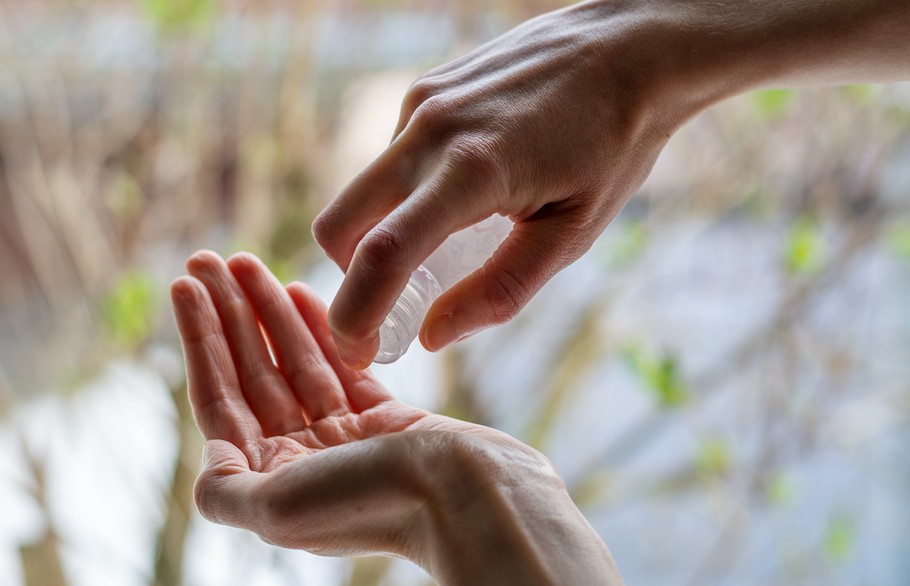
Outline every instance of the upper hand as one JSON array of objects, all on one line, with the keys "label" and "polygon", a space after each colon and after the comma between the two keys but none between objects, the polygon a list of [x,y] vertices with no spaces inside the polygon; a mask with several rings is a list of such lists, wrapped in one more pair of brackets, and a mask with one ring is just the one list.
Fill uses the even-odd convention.
[{"label": "upper hand", "polygon": [[329,314],[329,323],[347,367],[367,367],[379,347],[377,331],[412,272],[448,235],[499,212],[517,222],[512,233],[486,265],[437,299],[425,319],[420,336],[425,348],[434,351],[485,328],[510,320],[555,273],[583,254],[644,181],[665,141],[689,118],[722,99],[753,89],[910,80],[910,4],[905,0],[817,0],[784,3],[768,1],[730,2],[659,0],[591,0],[532,20],[474,51],[421,77],[406,94],[394,140],[385,152],[360,174],[314,222],[314,237],[347,275]]},{"label": "upper hand", "polygon": [[644,43],[636,15],[604,3],[590,3],[550,13],[530,21],[486,45],[421,77],[408,91],[392,144],[329,205],[312,225],[317,242],[347,274],[327,318],[345,366],[365,369],[378,351],[378,330],[414,269],[450,234],[499,212],[516,222],[514,230],[488,263],[437,299],[427,314],[419,337],[431,352],[484,329],[510,320],[554,274],[581,256],[643,182],[671,131],[685,118],[673,110],[652,116],[658,63],[654,49]]}]

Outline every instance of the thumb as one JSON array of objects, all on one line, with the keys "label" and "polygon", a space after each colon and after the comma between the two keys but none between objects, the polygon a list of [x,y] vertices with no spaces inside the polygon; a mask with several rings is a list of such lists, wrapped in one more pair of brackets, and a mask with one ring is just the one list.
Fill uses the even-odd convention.
[{"label": "thumb", "polygon": [[434,352],[490,327],[510,321],[555,274],[579,258],[590,246],[598,232],[579,228],[577,220],[563,215],[552,215],[534,219],[539,213],[530,219],[516,224],[510,234],[484,266],[460,281],[438,298],[429,310],[420,333],[421,342],[427,350]]},{"label": "thumb", "polygon": [[229,442],[215,439],[206,442],[201,471],[194,486],[194,496],[197,508],[203,517],[215,523],[248,528],[252,521],[248,496],[257,475],[251,471],[248,459],[241,450]]}]

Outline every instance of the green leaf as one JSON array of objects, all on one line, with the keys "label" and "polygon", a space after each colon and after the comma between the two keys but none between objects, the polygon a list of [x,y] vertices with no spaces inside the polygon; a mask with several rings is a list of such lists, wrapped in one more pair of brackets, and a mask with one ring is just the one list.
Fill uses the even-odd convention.
[{"label": "green leaf", "polygon": [[910,261],[910,223],[894,223],[886,230],[886,246],[894,255],[903,260]]},{"label": "green leaf", "polygon": [[778,197],[772,192],[759,185],[755,185],[748,188],[740,206],[744,213],[750,217],[760,221],[765,221],[773,219],[779,215],[778,206]]},{"label": "green leaf", "polygon": [[824,265],[826,258],[826,251],[824,238],[820,227],[814,222],[805,217],[801,217],[795,221],[786,234],[783,253],[785,268],[792,274],[813,274],[818,272]]},{"label": "green leaf", "polygon": [[594,302],[587,306],[575,323],[570,335],[565,339],[558,350],[552,357],[552,367],[548,376],[542,402],[535,416],[528,421],[528,429],[523,440],[531,446],[541,449],[545,446],[564,407],[571,398],[579,392],[589,370],[600,361],[604,351],[604,340],[600,322],[605,306],[599,302]]},{"label": "green leaf", "polygon": [[837,562],[842,562],[847,560],[850,556],[853,550],[854,540],[854,528],[851,522],[843,516],[837,516],[829,521],[824,540],[824,553],[830,559]]},{"label": "green leaf", "polygon": [[793,481],[788,475],[780,473],[774,476],[768,484],[766,496],[770,503],[777,506],[786,506],[791,504],[795,501],[797,492]]},{"label": "green leaf", "polygon": [[129,220],[137,216],[143,205],[143,195],[141,187],[137,181],[127,171],[117,174],[103,194],[103,199],[106,207],[118,218],[122,220]]},{"label": "green leaf", "polygon": [[752,92],[751,95],[752,103],[755,110],[760,117],[766,119],[777,119],[783,117],[791,108],[795,95],[794,90],[781,89],[776,90],[768,90]]},{"label": "green leaf", "polygon": [[631,368],[639,377],[645,388],[652,392],[661,408],[670,409],[680,407],[688,401],[689,393],[682,380],[679,371],[677,359],[673,355],[652,356],[640,349],[633,348],[626,351],[626,359]]},{"label": "green leaf", "polygon": [[201,30],[214,19],[217,6],[215,0],[136,0],[143,15],[161,34],[170,34],[186,32],[195,32]]},{"label": "green leaf", "polygon": [[154,288],[152,279],[144,272],[135,271],[125,273],[107,296],[104,303],[103,314],[106,327],[116,342],[134,348],[144,342],[151,333],[153,312]]},{"label": "green leaf", "polygon": [[262,260],[266,266],[276,277],[282,284],[286,285],[295,279],[296,272],[292,263],[286,260],[272,257]]},{"label": "green leaf", "polygon": [[289,261],[305,249],[313,245],[311,226],[320,209],[316,203],[318,199],[312,196],[312,180],[302,169],[296,168],[287,173],[282,182],[282,188],[279,192],[278,207],[276,221],[267,246],[268,258]]},{"label": "green leaf", "polygon": [[632,265],[642,257],[648,242],[648,232],[641,222],[635,221],[625,221],[618,226],[618,235],[609,254],[608,262],[610,266],[618,268]]},{"label": "green leaf", "polygon": [[698,457],[696,463],[698,469],[703,472],[713,475],[721,475],[729,469],[731,459],[727,444],[723,439],[717,438],[704,439],[701,444]]},{"label": "green leaf", "polygon": [[880,86],[867,84],[865,85],[849,85],[842,88],[844,92],[851,101],[860,106],[867,106],[873,103],[880,90]]},{"label": "green leaf", "polygon": [[593,508],[604,504],[608,499],[610,491],[614,483],[612,475],[607,470],[595,470],[584,477],[578,485],[571,491],[571,498],[579,508]]}]

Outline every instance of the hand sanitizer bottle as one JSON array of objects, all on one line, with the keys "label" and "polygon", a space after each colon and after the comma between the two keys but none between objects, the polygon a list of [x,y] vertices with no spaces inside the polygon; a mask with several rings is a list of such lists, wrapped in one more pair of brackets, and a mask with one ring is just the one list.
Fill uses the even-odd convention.
[{"label": "hand sanitizer bottle", "polygon": [[513,223],[505,217],[494,215],[484,221],[453,234],[413,272],[407,285],[380,329],[380,348],[373,362],[383,364],[393,363],[405,354],[410,344],[417,336],[427,311],[437,297],[456,283],[482,266],[492,255],[512,229]]}]

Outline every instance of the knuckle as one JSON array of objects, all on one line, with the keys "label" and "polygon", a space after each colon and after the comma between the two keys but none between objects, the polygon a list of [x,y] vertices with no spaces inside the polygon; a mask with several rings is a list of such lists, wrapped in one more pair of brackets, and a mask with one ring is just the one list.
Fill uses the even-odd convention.
[{"label": "knuckle", "polygon": [[274,371],[270,368],[260,363],[255,363],[247,366],[241,376],[241,387],[254,393],[273,386],[277,383]]},{"label": "knuckle", "polygon": [[450,144],[447,155],[448,161],[453,165],[472,174],[487,177],[491,176],[495,168],[496,150],[492,140],[477,134],[467,134],[461,136]]},{"label": "knuckle", "polygon": [[448,159],[460,166],[475,168],[481,168],[489,164],[490,155],[485,141],[475,136],[469,135],[460,137],[450,145],[448,152]]},{"label": "knuckle", "polygon": [[207,400],[194,401],[193,411],[196,416],[197,420],[207,422],[217,420],[225,410],[231,409],[229,400],[230,390],[226,383],[215,383],[206,390],[205,394],[210,395]]},{"label": "knuckle", "polygon": [[437,137],[449,133],[456,125],[455,116],[457,109],[450,99],[440,94],[436,94],[424,100],[415,107],[411,120],[412,124],[420,131],[433,137]]},{"label": "knuckle", "polygon": [[239,296],[241,295],[233,290],[221,297],[217,298],[214,301],[217,309],[224,319],[229,320],[235,320],[240,318],[245,315],[248,309],[247,300]]},{"label": "knuckle", "polygon": [[311,227],[311,231],[314,239],[321,247],[325,248],[331,244],[332,236],[336,231],[332,228],[331,223],[326,213],[320,213],[313,221]]},{"label": "knuckle", "polygon": [[434,96],[438,94],[441,89],[439,85],[428,78],[420,78],[411,85],[405,97],[404,104],[405,108],[410,111],[414,111],[422,104]]},{"label": "knuckle", "polygon": [[498,325],[510,321],[531,299],[533,293],[524,283],[521,279],[506,269],[485,271],[483,283],[483,287],[492,320],[491,325]]},{"label": "knuckle", "polygon": [[383,274],[396,269],[407,267],[407,251],[402,238],[388,229],[377,227],[370,231],[361,241],[358,247],[359,251],[358,255],[363,267],[370,272]]},{"label": "knuckle", "polygon": [[260,315],[264,318],[274,317],[278,319],[285,319],[285,309],[284,304],[287,299],[284,294],[284,289],[273,289],[271,287],[258,293],[255,304],[256,309]]},{"label": "knuckle", "polygon": [[465,133],[450,142],[446,150],[445,163],[447,168],[446,179],[458,186],[458,190],[465,192],[482,191],[495,200],[501,200],[509,194],[508,183],[509,185],[508,173],[499,162],[495,137],[482,136],[477,133]]},{"label": "knuckle", "polygon": [[300,354],[287,368],[286,378],[290,381],[291,385],[297,388],[308,389],[317,387],[314,381],[324,380],[327,381],[331,380],[330,375],[327,371],[327,367],[309,354]]},{"label": "knuckle", "polygon": [[356,240],[352,241],[349,235],[349,229],[343,222],[336,219],[333,213],[325,211],[315,218],[311,226],[311,232],[315,241],[329,258],[344,268],[346,267],[356,246]]}]

